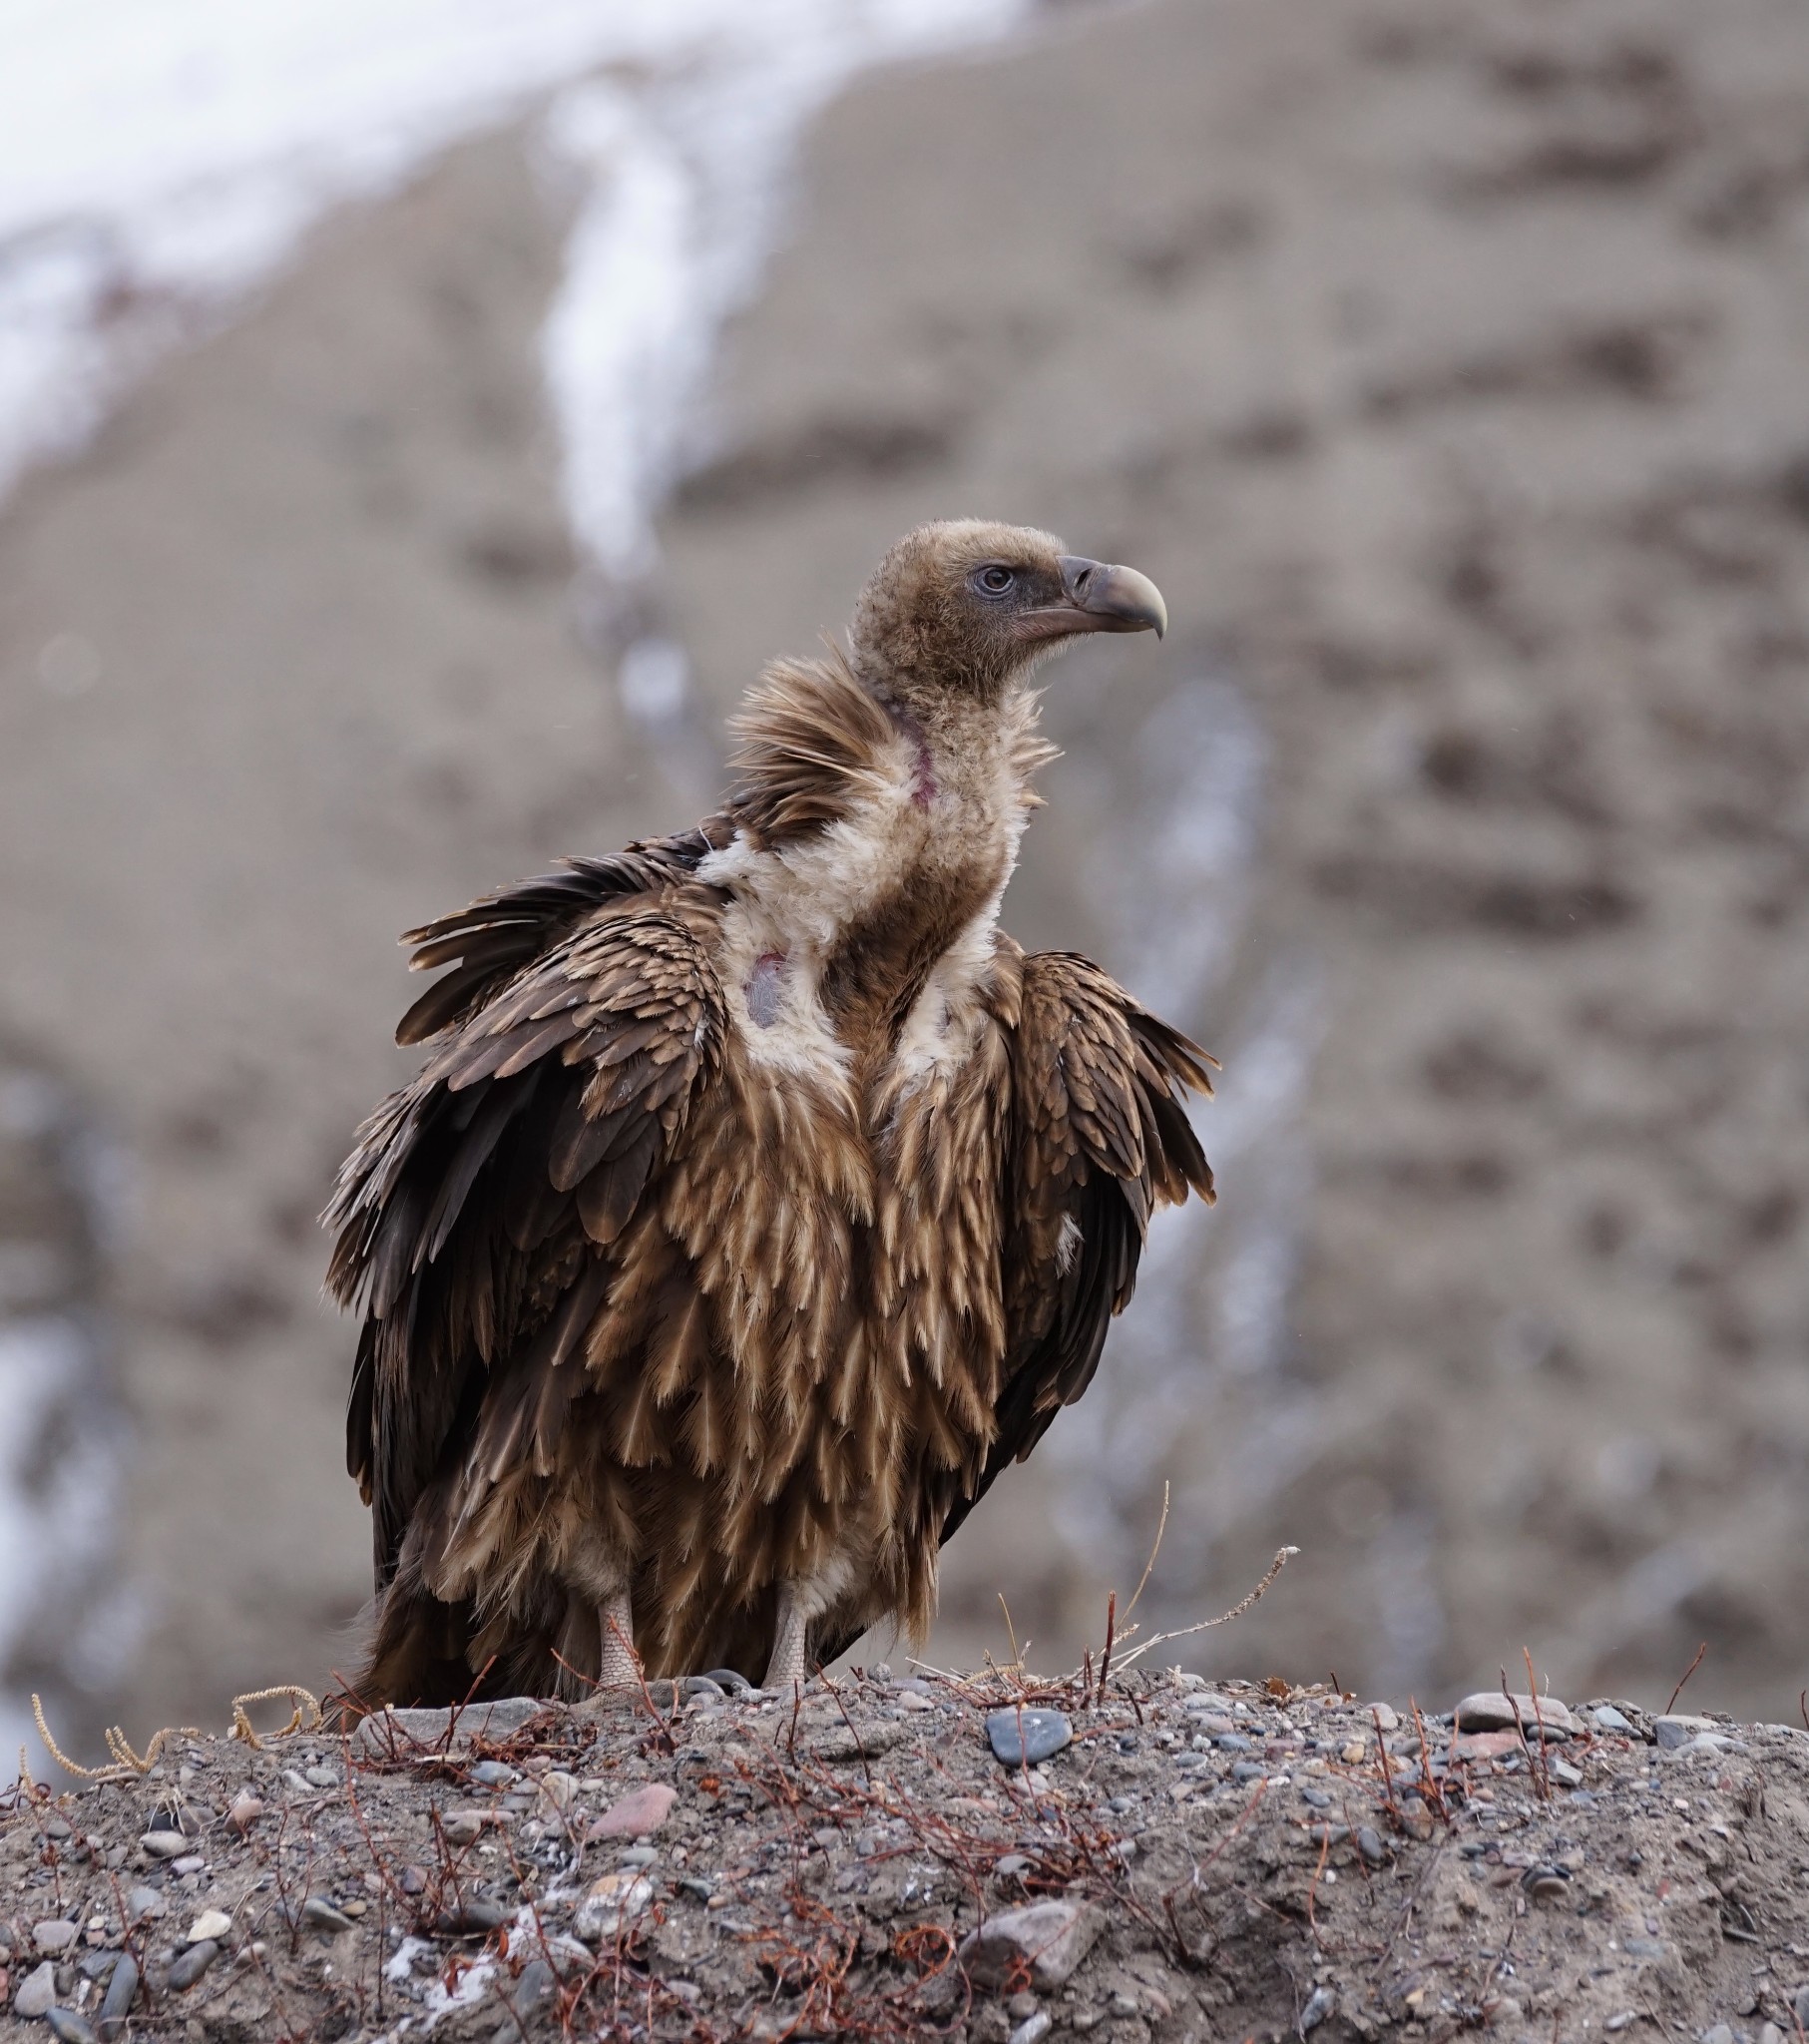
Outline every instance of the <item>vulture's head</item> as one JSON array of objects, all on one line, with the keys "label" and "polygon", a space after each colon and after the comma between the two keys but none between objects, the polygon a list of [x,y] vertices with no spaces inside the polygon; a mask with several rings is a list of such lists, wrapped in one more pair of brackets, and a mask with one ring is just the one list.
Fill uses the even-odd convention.
[{"label": "vulture's head", "polygon": [[1080,634],[1165,631],[1165,606],[1153,582],[1134,570],[1068,554],[1054,536],[1038,530],[976,520],[929,523],[911,532],[889,551],[859,597],[850,631],[855,664],[866,680],[905,702],[928,708],[938,694],[953,691],[992,700],[1042,655]]}]

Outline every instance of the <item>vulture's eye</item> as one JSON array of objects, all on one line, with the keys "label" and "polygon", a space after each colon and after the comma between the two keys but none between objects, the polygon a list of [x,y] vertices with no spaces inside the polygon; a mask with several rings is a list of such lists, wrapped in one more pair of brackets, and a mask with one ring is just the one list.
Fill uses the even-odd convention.
[{"label": "vulture's eye", "polygon": [[981,569],[974,578],[975,586],[985,595],[996,597],[1006,594],[1013,588],[1016,578],[1010,568],[995,564]]}]

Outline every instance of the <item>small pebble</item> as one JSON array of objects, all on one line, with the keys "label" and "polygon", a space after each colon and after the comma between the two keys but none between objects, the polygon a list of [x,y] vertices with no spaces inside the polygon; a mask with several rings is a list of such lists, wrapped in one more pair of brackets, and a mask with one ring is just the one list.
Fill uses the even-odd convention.
[{"label": "small pebble", "polygon": [[181,1830],[155,1829],[142,1834],[140,1842],[144,1850],[154,1858],[172,1860],[189,1853],[190,1841]]},{"label": "small pebble", "polygon": [[1545,1737],[1556,1739],[1571,1738],[1579,1729],[1566,1705],[1543,1695],[1536,1700],[1529,1694],[1517,1693],[1511,1696],[1499,1691],[1475,1693],[1460,1701],[1453,1716],[1457,1730],[1469,1732],[1513,1729],[1517,1724],[1530,1735],[1537,1736],[1542,1727]]},{"label": "small pebble", "polygon": [[66,1952],[76,1941],[80,1934],[79,1925],[66,1919],[54,1919],[38,1922],[33,1929],[33,1942],[38,1952],[52,1955]]},{"label": "small pebble", "polygon": [[496,1761],[486,1760],[473,1765],[469,1771],[471,1779],[484,1787],[495,1788],[507,1787],[519,1779],[517,1771],[505,1764]]},{"label": "small pebble", "polygon": [[163,1895],[158,1889],[143,1884],[132,1888],[128,1893],[127,1904],[131,1919],[135,1921],[145,1918],[160,1918],[166,1914],[168,1906]]},{"label": "small pebble", "polygon": [[263,1812],[264,1806],[260,1798],[248,1789],[241,1789],[234,1798],[226,1813],[226,1821],[229,1827],[240,1836],[247,1834]]},{"label": "small pebble", "polygon": [[454,1909],[444,1912],[436,1919],[435,1928],[439,1934],[451,1936],[486,1935],[512,1920],[514,1912],[510,1907],[492,1898],[480,1896],[469,1896]]},{"label": "small pebble", "polygon": [[706,1672],[706,1677],[726,1694],[740,1696],[757,1694],[748,1680],[736,1671],[725,1669],[715,1669]]},{"label": "small pebble", "polygon": [[57,1992],[54,1963],[46,1959],[25,1977],[17,1989],[13,2004],[14,2015],[26,2019],[41,2019],[55,2005]]},{"label": "small pebble", "polygon": [[317,1895],[309,1895],[302,1902],[299,1913],[299,1921],[303,1926],[329,1936],[353,1928],[352,1920],[325,1897]]},{"label": "small pebble", "polygon": [[138,1988],[140,1976],[138,1965],[130,1953],[123,1953],[113,1970],[100,2009],[102,2035],[107,2038],[111,2033],[108,2026],[123,2023],[130,2010]]},{"label": "small pebble", "polygon": [[231,1927],[231,1918],[226,1913],[218,1908],[205,1910],[195,1918],[188,1931],[187,1941],[192,1944],[211,1939],[219,1942],[226,1937]]},{"label": "small pebble", "polygon": [[900,1708],[905,1711],[915,1713],[933,1712],[936,1706],[930,1698],[914,1691],[901,1691],[897,1700]]},{"label": "small pebble", "polygon": [[637,1870],[605,1874],[594,1882],[581,1901],[575,1914],[573,1927],[578,1937],[586,1939],[614,1939],[625,1925],[641,1914],[654,1899],[654,1884]]},{"label": "small pebble", "polygon": [[169,1969],[169,1986],[173,1991],[184,1992],[200,1980],[219,1955],[220,1945],[211,1939],[191,1945],[176,1958]]},{"label": "small pebble", "polygon": [[96,2044],[96,2033],[86,2019],[77,2012],[53,2005],[46,2013],[47,2024],[53,2035],[60,2040],[60,2044]]},{"label": "small pebble", "polygon": [[1074,1739],[1070,1721],[1060,1710],[1013,1708],[991,1712],[986,1721],[986,1731],[996,1760],[1008,1767],[1038,1764],[1063,1751]]},{"label": "small pebble", "polygon": [[1038,2011],[1027,2018],[1010,2033],[1008,2044],[1041,2044],[1041,2040],[1047,2036],[1053,2025],[1053,2019],[1047,2011]]},{"label": "small pebble", "polygon": [[305,1781],[314,1788],[325,1790],[337,1788],[341,1782],[337,1770],[322,1766],[312,1766],[305,1771]]},{"label": "small pebble", "polygon": [[1373,1826],[1363,1825],[1358,1827],[1356,1834],[1359,1851],[1364,1859],[1371,1865],[1383,1865],[1389,1857],[1388,1849],[1380,1834]]},{"label": "small pebble", "polygon": [[562,1813],[572,1808],[578,1797],[579,1786],[577,1778],[564,1770],[552,1770],[541,1779],[538,1786],[538,1793],[541,1799],[552,1808]]},{"label": "small pebble", "polygon": [[1593,1721],[1598,1729],[1619,1734],[1634,1734],[1634,1727],[1619,1710],[1610,1705],[1596,1706],[1591,1714]]},{"label": "small pebble", "polygon": [[635,1838],[656,1832],[665,1823],[678,1799],[678,1791],[668,1784],[648,1784],[624,1796],[591,1822],[585,1834],[588,1841],[596,1842],[616,1838]]}]

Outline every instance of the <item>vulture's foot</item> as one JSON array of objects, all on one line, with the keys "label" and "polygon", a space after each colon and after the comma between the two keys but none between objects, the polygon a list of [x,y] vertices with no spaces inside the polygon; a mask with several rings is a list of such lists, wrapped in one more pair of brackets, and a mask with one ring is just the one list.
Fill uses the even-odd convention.
[{"label": "vulture's foot", "polygon": [[803,1603],[794,1585],[781,1584],[773,1647],[762,1685],[766,1691],[783,1693],[806,1682],[809,1672],[806,1657],[807,1621]]},{"label": "vulture's foot", "polygon": [[634,1646],[632,1606],[629,1594],[625,1591],[603,1602],[599,1609],[601,1636],[601,1659],[598,1688],[599,1699],[610,1693],[627,1691],[639,1694],[644,1678],[643,1666]]}]

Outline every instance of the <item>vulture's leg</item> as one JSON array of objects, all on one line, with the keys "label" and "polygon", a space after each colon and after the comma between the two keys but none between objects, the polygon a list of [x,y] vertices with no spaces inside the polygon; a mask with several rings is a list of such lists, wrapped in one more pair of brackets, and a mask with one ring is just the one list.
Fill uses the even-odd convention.
[{"label": "vulture's leg", "polygon": [[773,1647],[763,1682],[765,1690],[782,1690],[804,1683],[807,1678],[806,1651],[807,1612],[804,1600],[796,1584],[785,1582],[780,1585]]},{"label": "vulture's leg", "polygon": [[627,1588],[602,1601],[599,1611],[602,1638],[599,1686],[603,1691],[637,1686],[641,1679],[641,1667],[633,1646],[632,1600]]}]

